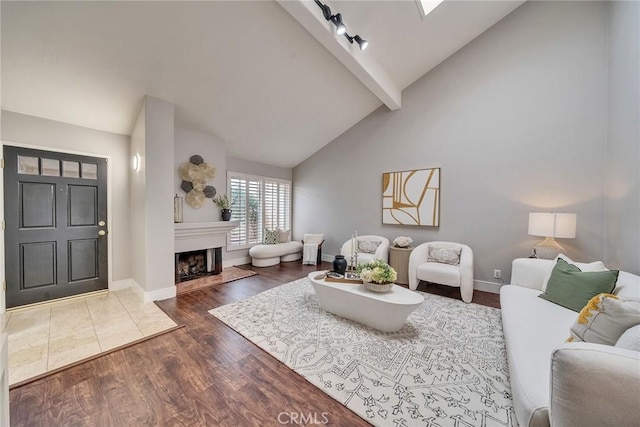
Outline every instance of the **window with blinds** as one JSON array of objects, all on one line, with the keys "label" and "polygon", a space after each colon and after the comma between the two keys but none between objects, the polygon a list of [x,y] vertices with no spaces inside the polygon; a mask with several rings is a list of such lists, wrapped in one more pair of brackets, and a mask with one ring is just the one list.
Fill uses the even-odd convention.
[{"label": "window with blinds", "polygon": [[272,230],[277,228],[289,230],[291,226],[291,182],[264,177],[252,176],[229,172],[228,179],[229,193],[233,202],[231,220],[240,222],[239,227],[231,231],[229,235],[229,247],[240,249],[262,242],[265,228]]}]

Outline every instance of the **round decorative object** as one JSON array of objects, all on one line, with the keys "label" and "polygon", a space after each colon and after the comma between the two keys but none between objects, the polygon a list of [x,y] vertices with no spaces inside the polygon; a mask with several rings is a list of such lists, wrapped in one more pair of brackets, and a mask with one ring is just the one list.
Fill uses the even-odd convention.
[{"label": "round decorative object", "polygon": [[181,178],[185,181],[192,182],[193,178],[192,174],[195,169],[197,166],[189,162],[185,162],[180,166],[179,171]]},{"label": "round decorative object", "polygon": [[198,191],[203,192],[206,186],[206,182],[203,180],[197,180],[193,182],[193,188]]},{"label": "round decorative object", "polygon": [[217,192],[214,186],[206,186],[203,191],[205,195],[205,197],[210,198],[216,197],[215,196]]},{"label": "round decorative object", "polygon": [[333,271],[339,274],[344,275],[346,271],[347,265],[347,261],[343,255],[335,255],[333,262]]},{"label": "round decorative object", "polygon": [[199,208],[199,207],[203,206],[205,199],[206,199],[204,193],[200,191],[193,189],[187,193],[186,199],[189,204],[190,205],[195,208]]},{"label": "round decorative object", "polygon": [[198,180],[207,182],[209,180],[214,179],[216,173],[216,169],[207,163],[203,163],[199,165],[195,166],[194,165],[195,171],[191,173],[193,177],[193,181]]},{"label": "round decorative object", "polygon": [[191,182],[183,180],[181,184],[181,189],[186,193],[187,193],[193,189],[193,185]]},{"label": "round decorative object", "polygon": [[225,221],[229,221],[231,218],[232,210],[228,209],[223,209],[221,210],[222,220]]},{"label": "round decorative object", "polygon": [[388,283],[382,284],[371,282],[364,282],[364,285],[366,289],[374,292],[387,292],[391,290],[394,285],[394,283]]},{"label": "round decorative object", "polygon": [[192,164],[197,165],[204,163],[204,160],[202,156],[198,155],[192,155],[189,160]]}]

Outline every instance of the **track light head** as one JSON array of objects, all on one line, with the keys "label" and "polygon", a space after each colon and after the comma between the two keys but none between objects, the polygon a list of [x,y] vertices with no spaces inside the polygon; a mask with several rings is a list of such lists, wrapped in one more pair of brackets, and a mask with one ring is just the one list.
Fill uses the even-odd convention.
[{"label": "track light head", "polygon": [[368,47],[368,41],[363,39],[358,35],[352,37],[348,35],[346,31],[346,27],[343,22],[341,13],[338,13],[332,16],[330,7],[319,0],[314,0],[317,5],[321,8],[324,17],[327,21],[331,21],[336,27],[336,31],[335,29],[337,35],[344,35],[348,39],[351,44],[353,44],[354,40],[358,43],[360,50],[363,51]]},{"label": "track light head", "polygon": [[368,44],[368,40],[362,39],[359,35],[351,36],[347,33],[343,34],[352,45],[355,40],[359,46],[360,50],[363,51],[367,48]]},{"label": "track light head", "polygon": [[346,28],[342,20],[342,15],[339,13],[331,17],[331,21],[333,22],[336,27],[336,34],[341,35],[346,33]]},{"label": "track light head", "polygon": [[358,44],[359,46],[361,51],[364,51],[368,46],[368,41],[363,39],[358,35],[357,34],[354,38],[354,39]]}]

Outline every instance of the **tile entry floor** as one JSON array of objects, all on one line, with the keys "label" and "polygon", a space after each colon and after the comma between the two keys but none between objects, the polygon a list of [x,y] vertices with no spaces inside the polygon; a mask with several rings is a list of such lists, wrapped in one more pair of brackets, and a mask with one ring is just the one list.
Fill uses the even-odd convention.
[{"label": "tile entry floor", "polygon": [[9,384],[11,385],[97,354],[177,326],[178,325],[153,303],[142,303],[131,288],[118,291],[54,302],[23,309],[19,309],[0,315],[0,330],[8,334],[9,368]]}]

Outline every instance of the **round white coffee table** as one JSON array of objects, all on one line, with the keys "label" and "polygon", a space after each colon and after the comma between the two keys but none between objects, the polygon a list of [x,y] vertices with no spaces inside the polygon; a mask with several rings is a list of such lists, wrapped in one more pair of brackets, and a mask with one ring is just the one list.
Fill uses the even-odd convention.
[{"label": "round white coffee table", "polygon": [[366,290],[362,284],[327,282],[323,279],[314,279],[323,272],[314,271],[308,275],[318,299],[320,307],[331,313],[366,325],[384,332],[394,332],[401,329],[410,313],[420,306],[424,301],[424,296],[395,284],[390,292],[378,293]]}]

